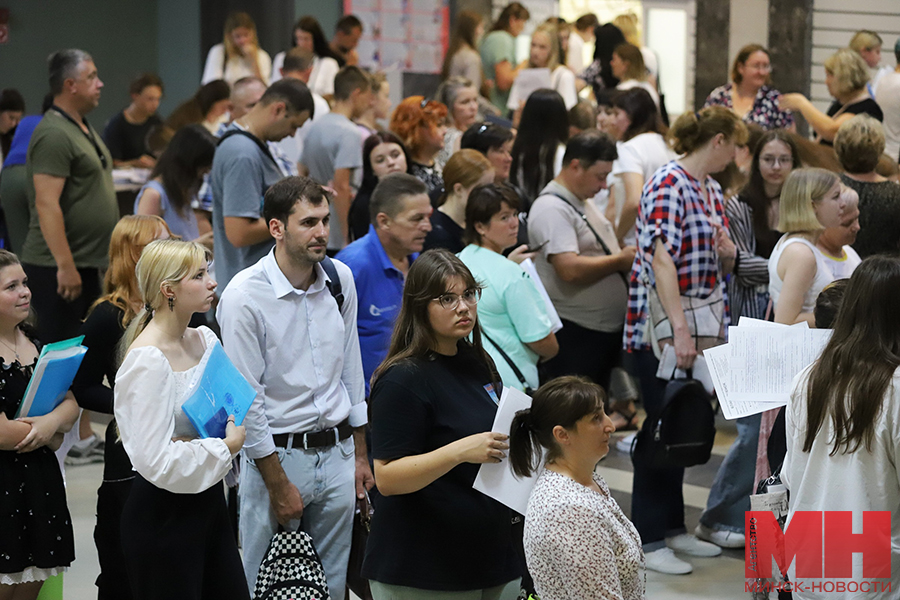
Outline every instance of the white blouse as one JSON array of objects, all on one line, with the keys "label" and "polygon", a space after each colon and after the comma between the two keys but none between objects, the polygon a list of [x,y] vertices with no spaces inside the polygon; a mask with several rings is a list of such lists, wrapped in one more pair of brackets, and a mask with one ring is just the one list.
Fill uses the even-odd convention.
[{"label": "white blouse", "polygon": [[639,534],[612,497],[604,480],[595,473],[593,477],[603,493],[599,493],[563,475],[546,469],[539,477],[532,491],[526,512],[524,532],[524,546],[527,565],[541,600],[644,599],[646,585],[645,563]]},{"label": "white blouse", "polygon": [[[188,385],[197,367],[181,372],[173,371],[165,355],[157,347],[146,346],[131,349],[117,372],[114,394],[114,411],[122,442],[135,470],[145,479],[157,487],[175,493],[195,494],[206,490],[222,480],[231,468],[232,454],[223,440],[218,438],[200,439],[181,408],[186,399]],[[215,334],[207,327],[200,327],[206,346],[205,355],[210,352],[217,341]],[[174,437],[194,438],[189,441],[173,441]]]},{"label": "white blouse", "polygon": [[[218,79],[224,79],[230,86],[243,77],[256,76],[252,61],[243,57],[232,57],[226,64],[224,44],[220,43],[213,46],[209,51],[201,81],[202,85]],[[265,84],[269,85],[272,72],[272,62],[268,53],[261,48],[257,50],[257,65],[261,78]]]},{"label": "white blouse", "polygon": [[[336,60],[330,57],[324,57],[314,56],[313,65],[307,85],[311,91],[322,96],[331,96],[334,92],[334,79],[340,68]],[[286,52],[279,52],[274,59],[272,69],[271,83],[274,83],[282,78],[281,70],[283,67]]]}]

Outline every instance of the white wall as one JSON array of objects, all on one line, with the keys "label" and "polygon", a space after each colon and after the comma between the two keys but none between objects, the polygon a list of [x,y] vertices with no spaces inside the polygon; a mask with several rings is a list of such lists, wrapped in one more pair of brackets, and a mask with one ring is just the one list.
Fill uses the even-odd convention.
[{"label": "white wall", "polygon": [[814,0],[812,52],[812,72],[811,99],[817,107],[824,111],[832,101],[825,85],[824,61],[837,50],[847,46],[852,36],[857,30],[866,29],[877,32],[883,38],[882,65],[896,65],[893,49],[900,33],[900,0],[853,0],[852,4],[846,0]]},{"label": "white wall", "polygon": [[739,50],[746,45],[756,43],[767,47],[768,41],[768,0],[730,0],[730,22],[728,63],[730,72],[730,66]]}]

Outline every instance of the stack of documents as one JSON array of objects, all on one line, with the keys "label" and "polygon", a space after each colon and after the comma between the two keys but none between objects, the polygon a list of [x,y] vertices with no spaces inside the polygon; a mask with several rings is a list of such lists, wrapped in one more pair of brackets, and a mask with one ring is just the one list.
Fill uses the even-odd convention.
[{"label": "stack of documents", "polygon": [[17,414],[17,418],[43,416],[48,414],[61,404],[72,383],[87,350],[81,343],[85,336],[81,336],[71,339],[45,345],[42,350]]},{"label": "stack of documents", "polygon": [[723,414],[728,420],[752,415],[788,404],[793,378],[815,361],[821,353],[830,338],[831,330],[809,328],[805,322],[790,326],[742,317],[737,327],[729,327],[728,343],[703,352]]}]

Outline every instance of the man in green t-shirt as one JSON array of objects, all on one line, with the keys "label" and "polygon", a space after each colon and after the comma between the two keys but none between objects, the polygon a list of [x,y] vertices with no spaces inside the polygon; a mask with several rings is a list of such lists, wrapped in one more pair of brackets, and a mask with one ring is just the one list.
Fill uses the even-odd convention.
[{"label": "man in green t-shirt", "polygon": [[36,128],[29,144],[26,162],[26,176],[29,182],[30,223],[21,258],[33,292],[32,306],[37,314],[38,336],[45,343],[75,336],[88,308],[100,294],[100,270],[107,267],[110,238],[119,216],[112,176],[112,158],[100,135],[83,118],[98,105],[102,84],[91,56],[77,48],[57,52],[49,57],[49,82],[54,102]]}]

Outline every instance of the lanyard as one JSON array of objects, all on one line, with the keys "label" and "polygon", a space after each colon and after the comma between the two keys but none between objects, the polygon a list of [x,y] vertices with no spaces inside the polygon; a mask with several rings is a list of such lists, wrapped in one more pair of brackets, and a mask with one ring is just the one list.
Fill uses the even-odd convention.
[{"label": "lanyard", "polygon": [[80,132],[89,140],[95,149],[104,171],[107,167],[107,159],[105,155],[97,142],[89,125],[86,119],[82,116],[83,123],[89,129],[86,132],[71,116],[56,105],[52,105],[50,108],[59,114],[64,118],[77,127]]}]

